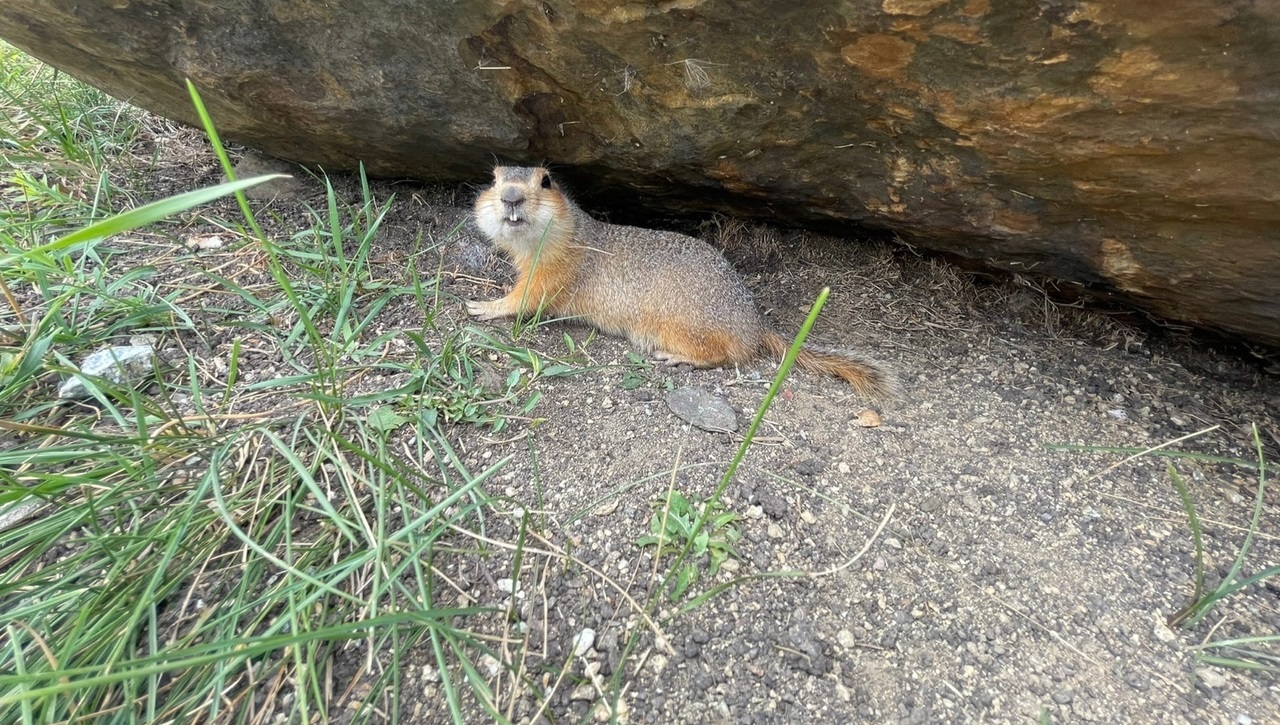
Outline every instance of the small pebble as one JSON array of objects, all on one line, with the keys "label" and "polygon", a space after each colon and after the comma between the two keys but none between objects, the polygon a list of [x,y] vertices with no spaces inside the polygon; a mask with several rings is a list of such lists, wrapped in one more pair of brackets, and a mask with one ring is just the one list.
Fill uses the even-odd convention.
[{"label": "small pebble", "polygon": [[1197,668],[1195,671],[1196,674],[1206,686],[1216,689],[1224,687],[1228,684],[1225,677],[1215,669],[1207,668]]},{"label": "small pebble", "polygon": [[596,698],[596,690],[589,682],[576,687],[570,692],[570,701],[590,701]]},{"label": "small pebble", "polygon": [[575,656],[582,657],[590,650],[594,643],[596,634],[595,630],[591,628],[585,628],[574,638],[573,651]]},{"label": "small pebble", "polygon": [[837,641],[840,646],[846,649],[852,649],[856,647],[857,641],[852,632],[846,629],[840,629],[837,634]]}]

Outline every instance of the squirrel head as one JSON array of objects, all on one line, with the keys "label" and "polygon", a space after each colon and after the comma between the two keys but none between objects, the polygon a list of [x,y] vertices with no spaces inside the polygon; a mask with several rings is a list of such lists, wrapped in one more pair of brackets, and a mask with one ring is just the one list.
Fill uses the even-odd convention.
[{"label": "squirrel head", "polygon": [[475,204],[475,219],[481,231],[500,247],[515,255],[531,255],[540,247],[545,248],[548,242],[558,244],[572,239],[574,222],[569,201],[546,169],[541,167],[514,167],[498,166],[493,170],[494,183],[481,193]]}]

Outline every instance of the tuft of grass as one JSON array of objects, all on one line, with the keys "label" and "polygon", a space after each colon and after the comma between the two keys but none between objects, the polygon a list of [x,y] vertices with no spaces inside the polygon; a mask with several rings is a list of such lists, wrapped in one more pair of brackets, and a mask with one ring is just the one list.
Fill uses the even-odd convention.
[{"label": "tuft of grass", "polygon": [[[1257,485],[1252,516],[1244,538],[1228,572],[1214,589],[1206,589],[1203,539],[1200,522],[1188,487],[1171,463],[1167,468],[1185,507],[1194,547],[1195,579],[1191,602],[1171,617],[1169,623],[1190,629],[1198,625],[1228,598],[1245,589],[1280,577],[1280,565],[1273,565],[1247,575],[1242,573],[1262,516],[1267,484],[1267,464],[1257,424],[1251,429],[1257,457]],[[1280,633],[1254,636],[1213,640],[1209,639],[1193,648],[1199,660],[1205,663],[1250,670],[1280,672]]]},{"label": "tuft of grass", "polygon": [[128,156],[143,131],[143,113],[38,61],[0,41],[0,228],[19,231],[21,235],[43,235],[80,225],[108,211],[118,198],[129,194],[121,182],[127,163],[121,158]]},{"label": "tuft of grass", "polygon": [[1170,623],[1193,627],[1203,620],[1220,602],[1237,592],[1280,574],[1280,566],[1272,566],[1247,576],[1240,575],[1260,524],[1267,485],[1267,465],[1258,429],[1256,424],[1251,427],[1257,455],[1257,475],[1258,481],[1253,511],[1245,537],[1238,550],[1230,570],[1216,588],[1206,591],[1204,587],[1204,555],[1200,523],[1187,486],[1171,463],[1168,470],[1184,504],[1195,550],[1196,579],[1192,602],[1173,617]]},{"label": "tuft of grass", "polygon": [[[0,660],[0,690],[0,718],[7,722],[72,720],[88,714],[116,713],[121,720],[165,721],[247,712],[258,681],[286,675],[296,700],[292,711],[306,721],[324,710],[325,665],[347,641],[362,640],[371,648],[389,647],[393,663],[426,629],[459,646],[472,638],[451,622],[484,611],[476,608],[439,606],[431,586],[411,585],[436,556],[434,548],[450,527],[475,515],[485,498],[473,494],[498,467],[473,475],[465,471],[444,482],[408,468],[386,453],[386,435],[367,426],[317,439],[315,428],[301,424],[284,431],[268,420],[209,437],[175,427],[173,434],[115,436],[86,445],[49,446],[42,457],[27,451],[25,481],[45,484],[46,498],[53,498],[52,481],[69,482],[52,512],[19,528],[0,550],[6,568],[0,598],[11,622]],[[389,670],[373,680],[376,686],[395,676]],[[55,559],[44,553],[61,549],[69,554]],[[346,475],[326,475],[326,464]]]},{"label": "tuft of grass", "polygon": [[[154,240],[157,226],[180,213],[191,224],[229,227],[190,209],[267,179],[238,180],[159,201],[118,211],[47,192],[38,217],[30,199],[0,198],[0,438],[0,513],[24,508],[28,517],[6,522],[0,552],[0,722],[328,721],[383,722],[405,711],[403,673],[429,659],[438,673],[440,695],[452,721],[508,721],[483,661],[498,661],[521,691],[538,692],[533,676],[507,663],[487,632],[507,621],[503,612],[479,605],[442,573],[491,556],[504,535],[524,541],[527,528],[492,514],[498,503],[485,489],[508,459],[472,471],[450,443],[450,423],[500,427],[528,416],[538,401],[537,380],[573,370],[476,328],[437,324],[440,291],[433,277],[389,275],[375,263],[375,243],[392,200],[376,200],[362,173],[360,199],[349,205],[325,178],[326,202],[297,230],[268,230],[247,199],[239,208],[245,221],[226,232],[238,246],[222,263],[213,255],[162,268],[129,255],[123,232]],[[87,403],[62,403],[51,397],[59,378],[83,353],[140,333],[177,352],[134,388],[99,382]],[[396,305],[425,326],[382,329],[375,320]],[[29,139],[32,149],[68,160],[49,132]],[[67,119],[91,118],[74,95],[60,98]],[[74,142],[110,151],[98,127]],[[251,354],[279,361],[271,376],[247,362]],[[206,113],[202,112],[217,155],[230,164]],[[33,156],[32,179],[52,169]],[[360,659],[360,666],[337,672],[336,664]]]},{"label": "tuft of grass", "polygon": [[6,43],[0,42],[0,144],[5,148],[8,164],[37,159],[57,165],[79,165],[81,174],[92,179],[103,168],[128,151],[140,133],[142,115],[138,110],[112,98],[102,91],[81,83],[52,67],[38,61]]}]

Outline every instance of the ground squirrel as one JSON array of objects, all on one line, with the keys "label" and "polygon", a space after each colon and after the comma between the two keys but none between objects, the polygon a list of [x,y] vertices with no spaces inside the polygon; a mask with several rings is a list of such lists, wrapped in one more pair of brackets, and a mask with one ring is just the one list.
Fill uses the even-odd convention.
[{"label": "ground squirrel", "polygon": [[[607,224],[591,218],[566,196],[545,168],[495,167],[493,184],[480,194],[475,204],[475,219],[481,231],[512,258],[519,275],[511,292],[497,300],[467,302],[468,313],[483,320],[533,313],[540,308],[553,316],[579,318],[608,333],[626,337],[637,347],[668,364],[687,363],[700,368],[747,363],[763,349],[780,361],[790,346],[762,317],[748,288],[722,255],[706,242],[678,233]],[[860,394],[884,398],[892,394],[892,379],[879,367],[843,353],[821,352],[805,348],[796,359],[800,368],[844,378]]]}]

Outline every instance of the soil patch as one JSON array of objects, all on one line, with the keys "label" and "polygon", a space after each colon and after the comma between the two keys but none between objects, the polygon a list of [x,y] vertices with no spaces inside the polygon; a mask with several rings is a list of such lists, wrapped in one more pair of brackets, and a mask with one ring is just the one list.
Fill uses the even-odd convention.
[{"label": "soil patch", "polygon": [[[905,247],[745,225],[725,218],[704,226],[702,235],[726,250],[778,330],[793,334],[821,287],[832,292],[811,342],[861,352],[896,371],[902,397],[878,404],[860,400],[840,381],[794,372],[770,411],[723,503],[736,514],[741,558],[693,585],[694,594],[749,574],[806,573],[744,580],[682,616],[668,602],[649,624],[633,608],[658,586],[652,549],[638,547],[655,507],[672,490],[709,496],[736,451],[742,434],[706,432],[677,419],[665,402],[669,390],[692,385],[723,397],[746,422],[763,400],[776,364],[764,360],[739,369],[691,370],[636,363],[626,343],[570,322],[547,322],[526,331],[519,344],[591,368],[579,375],[538,380],[538,407],[499,433],[462,425],[450,429],[463,463],[473,471],[512,457],[487,488],[537,524],[519,571],[505,548],[445,571],[455,602],[509,608],[511,616],[491,630],[496,659],[521,663],[542,689],[514,688],[502,666],[488,673],[498,706],[513,718],[568,722],[593,717],[601,698],[592,680],[625,668],[623,700],[631,722],[1032,722],[1268,722],[1280,711],[1280,686],[1272,676],[1198,665],[1193,650],[1209,629],[1168,631],[1163,620],[1186,603],[1193,577],[1192,545],[1181,504],[1163,459],[1109,453],[1052,450],[1049,445],[1150,448],[1194,433],[1176,448],[1248,460],[1255,456],[1250,425],[1257,424],[1275,461],[1280,388],[1259,363],[1185,336],[1128,325],[1097,312],[1059,305],[1022,278],[985,282]],[[443,275],[439,327],[468,325],[462,300],[497,296],[511,272],[466,223],[472,190],[380,181],[371,187],[379,200],[396,194],[371,258],[378,280],[402,284],[410,273]],[[1205,523],[1211,584],[1227,573],[1252,515],[1256,470],[1178,460]],[[202,254],[182,246],[184,238],[226,231],[203,223],[175,233],[173,243],[137,242],[129,257],[174,284],[199,265],[245,284],[271,285],[252,252],[235,247]],[[1231,599],[1212,618],[1216,639],[1280,631],[1280,601],[1274,580]],[[424,642],[421,660],[401,662],[402,721],[432,723],[449,719],[434,658]],[[268,203],[261,216],[271,233],[289,235],[323,198],[323,184],[303,174],[301,187]],[[152,193],[166,194],[207,183],[215,167],[204,157],[186,167],[162,162]],[[1277,499],[1269,492],[1248,572],[1280,560]],[[209,362],[226,356],[233,337],[211,330],[170,346],[169,355]],[[334,665],[335,678],[357,698],[362,670],[380,661],[355,642]],[[280,357],[243,338],[245,384],[283,374]],[[368,333],[423,329],[417,307],[389,305]],[[494,521],[494,540],[515,540],[516,517]],[[358,179],[332,180],[345,199],[360,199]],[[206,300],[211,317],[230,314],[235,301]],[[645,632],[626,662],[621,658],[629,635]],[[865,428],[867,407],[877,409],[883,424]]]}]

